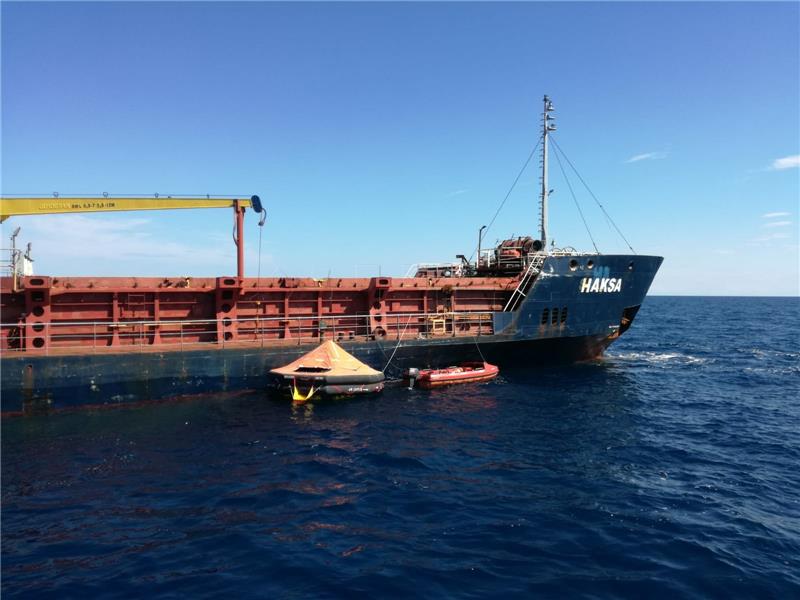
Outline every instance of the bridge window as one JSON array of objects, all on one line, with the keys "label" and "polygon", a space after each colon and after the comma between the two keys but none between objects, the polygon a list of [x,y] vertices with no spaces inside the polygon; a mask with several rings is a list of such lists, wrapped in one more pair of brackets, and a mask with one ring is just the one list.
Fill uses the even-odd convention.
[{"label": "bridge window", "polygon": [[541,324],[544,325],[548,323],[549,319],[549,310],[550,309],[547,308],[543,309],[541,320]]},{"label": "bridge window", "polygon": [[560,320],[561,324],[564,324],[566,322],[568,313],[568,309],[567,307],[563,307],[561,311],[561,315]]},{"label": "bridge window", "polygon": [[555,325],[559,322],[559,310],[557,307],[552,309],[552,319],[551,323]]}]

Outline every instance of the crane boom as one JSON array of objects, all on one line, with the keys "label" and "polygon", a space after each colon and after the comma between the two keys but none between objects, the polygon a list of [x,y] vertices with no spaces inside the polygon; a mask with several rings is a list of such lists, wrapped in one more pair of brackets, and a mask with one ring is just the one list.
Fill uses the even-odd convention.
[{"label": "crane boom", "polygon": [[232,208],[236,201],[241,208],[254,206],[254,201],[248,198],[238,200],[225,198],[191,197],[183,198],[161,197],[102,197],[98,198],[84,197],[0,197],[0,223],[13,216],[67,213],[157,210],[213,208]]},{"label": "crane boom", "polygon": [[247,199],[199,197],[107,197],[0,197],[0,223],[13,216],[93,212],[104,212],[211,208],[233,208],[236,228],[235,242],[237,249],[237,276],[240,280],[244,278],[244,232],[243,221],[245,209],[250,208],[262,215],[259,225],[263,225],[266,214],[259,197],[254,195]]}]

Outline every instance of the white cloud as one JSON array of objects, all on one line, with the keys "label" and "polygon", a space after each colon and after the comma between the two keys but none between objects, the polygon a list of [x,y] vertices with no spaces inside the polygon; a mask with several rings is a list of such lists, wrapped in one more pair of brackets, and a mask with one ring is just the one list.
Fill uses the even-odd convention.
[{"label": "white cloud", "polygon": [[771,219],[769,218],[787,217],[791,215],[791,213],[787,212],[769,212],[771,213],[766,213],[762,215],[762,218]]},{"label": "white cloud", "polygon": [[647,153],[635,155],[623,162],[627,163],[631,163],[638,162],[644,160],[651,160],[662,159],[667,156],[667,152],[649,152]]},{"label": "white cloud", "polygon": [[771,170],[783,170],[793,168],[800,168],[800,155],[792,155],[790,156],[783,157],[774,160],[771,166]]},{"label": "white cloud", "polygon": [[774,221],[776,222],[771,222],[765,223],[760,226],[763,228],[767,228],[782,227],[789,226],[793,223],[790,221]]},{"label": "white cloud", "polygon": [[446,198],[450,198],[464,194],[470,191],[469,189],[459,189],[461,190],[456,190],[445,195]]},{"label": "white cloud", "polygon": [[[24,240],[32,242],[36,273],[49,272],[65,275],[140,275],[144,276],[171,275],[178,273],[196,273],[199,277],[235,271],[235,249],[229,237],[215,232],[210,235],[198,236],[198,244],[165,239],[155,231],[154,221],[138,218],[104,218],[93,215],[51,215],[44,219],[32,219],[24,224]],[[248,249],[248,275],[254,270],[257,259],[252,247]],[[271,262],[271,256],[262,256],[262,267]]]},{"label": "white cloud", "polygon": [[779,233],[772,233],[761,236],[753,238],[747,242],[753,244],[760,244],[779,239],[786,239],[790,237],[788,233],[777,232]]}]

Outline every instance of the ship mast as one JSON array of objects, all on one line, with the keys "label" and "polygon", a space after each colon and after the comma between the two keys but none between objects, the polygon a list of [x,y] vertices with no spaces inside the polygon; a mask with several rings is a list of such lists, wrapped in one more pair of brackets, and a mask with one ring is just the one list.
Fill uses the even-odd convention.
[{"label": "ship mast", "polygon": [[540,236],[544,252],[547,252],[548,230],[548,198],[550,191],[548,187],[548,134],[556,129],[555,124],[550,122],[554,118],[548,114],[554,111],[553,104],[546,94],[543,99],[542,130],[542,160],[541,191],[540,195],[541,209]]}]

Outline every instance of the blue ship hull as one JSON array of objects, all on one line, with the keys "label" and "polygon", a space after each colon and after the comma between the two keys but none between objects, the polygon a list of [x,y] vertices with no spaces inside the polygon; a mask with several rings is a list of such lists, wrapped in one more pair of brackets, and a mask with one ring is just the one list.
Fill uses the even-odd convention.
[{"label": "blue ship hull", "polygon": [[[394,355],[386,371],[387,379],[398,378],[406,367],[434,368],[483,357],[497,366],[529,366],[580,361],[598,357],[630,325],[649,288],[663,259],[655,256],[621,255],[549,256],[529,291],[514,312],[493,312],[495,334],[476,338],[446,337],[396,341],[391,339],[342,342],[343,348],[372,367],[383,371],[394,351]],[[214,348],[179,351],[41,356],[6,356],[2,358],[2,395],[0,406],[4,414],[30,413],[93,405],[112,405],[159,400],[199,394],[266,389],[269,383],[269,370],[292,361],[317,346],[305,344],[294,346],[268,346],[253,348]]]}]

